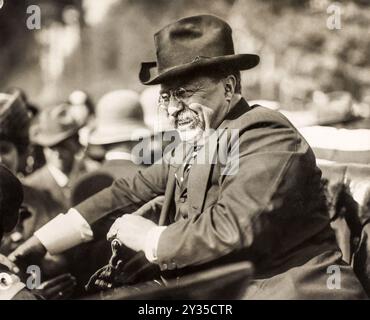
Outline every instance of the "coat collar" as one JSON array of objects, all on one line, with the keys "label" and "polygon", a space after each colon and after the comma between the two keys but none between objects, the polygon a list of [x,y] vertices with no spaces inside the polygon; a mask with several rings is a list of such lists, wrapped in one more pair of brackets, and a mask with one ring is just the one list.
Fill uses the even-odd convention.
[{"label": "coat collar", "polygon": [[244,98],[242,97],[231,109],[229,113],[228,113],[223,121],[218,128],[228,128],[229,126],[233,126],[233,121],[237,119],[244,114],[252,109]]}]

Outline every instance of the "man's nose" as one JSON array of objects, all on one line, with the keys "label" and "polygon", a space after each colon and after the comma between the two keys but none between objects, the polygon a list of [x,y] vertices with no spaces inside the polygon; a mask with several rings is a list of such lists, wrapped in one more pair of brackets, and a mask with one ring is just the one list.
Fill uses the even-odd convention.
[{"label": "man's nose", "polygon": [[168,108],[168,112],[169,116],[176,117],[176,116],[184,107],[182,101],[179,101],[173,98],[171,98]]}]

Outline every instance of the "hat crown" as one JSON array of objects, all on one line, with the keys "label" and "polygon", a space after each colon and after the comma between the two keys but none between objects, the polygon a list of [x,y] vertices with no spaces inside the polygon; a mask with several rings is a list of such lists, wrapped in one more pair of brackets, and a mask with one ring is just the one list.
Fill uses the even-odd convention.
[{"label": "hat crown", "polygon": [[60,133],[71,130],[78,130],[79,126],[75,119],[69,110],[70,106],[66,104],[62,104],[55,107],[49,108],[42,112],[41,112],[38,123],[40,132],[44,134],[52,133],[53,134]]},{"label": "hat crown", "polygon": [[197,74],[206,73],[211,69],[220,69],[232,71],[248,70],[259,64],[259,56],[254,54],[235,54],[231,28],[226,22],[219,18],[211,15],[199,15],[182,19],[165,27],[155,34],[154,39],[156,50],[156,55],[157,61],[142,62],[139,74],[139,79],[143,84],[148,85],[161,84],[174,78],[188,74]]},{"label": "hat crown", "polygon": [[42,111],[35,122],[32,126],[30,132],[31,140],[35,143],[39,144],[43,146],[51,146],[55,145],[72,136],[77,133],[81,126],[74,117],[71,111],[71,106],[67,104],[62,104],[54,107],[50,107]]},{"label": "hat crown", "polygon": [[234,47],[232,37],[232,30],[226,22],[212,15],[200,15],[182,19],[165,27],[155,34],[154,38],[156,49],[158,68],[159,72],[175,66],[196,61],[197,59],[218,57],[234,54]]},{"label": "hat crown", "polygon": [[147,135],[147,129],[144,123],[143,111],[138,93],[131,90],[116,90],[108,93],[102,97],[98,103],[96,111],[96,124],[89,137],[88,142],[89,144],[98,145],[129,141],[130,141],[135,134],[141,134],[144,130]]},{"label": "hat crown", "polygon": [[140,103],[139,95],[135,91],[127,90],[116,90],[108,93],[102,97],[98,103],[96,113],[97,123],[103,125],[108,125],[114,123],[123,123],[129,121],[143,121],[143,112],[142,107]]}]

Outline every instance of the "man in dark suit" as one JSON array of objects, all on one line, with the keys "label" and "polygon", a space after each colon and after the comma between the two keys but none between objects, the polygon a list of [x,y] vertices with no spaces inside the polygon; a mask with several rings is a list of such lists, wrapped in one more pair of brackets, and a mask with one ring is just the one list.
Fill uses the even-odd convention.
[{"label": "man in dark suit", "polygon": [[[333,232],[330,227],[324,197],[320,188],[320,173],[311,148],[289,121],[279,113],[260,106],[250,106],[241,96],[239,71],[249,69],[259,64],[258,56],[251,54],[235,54],[229,25],[217,17],[204,15],[182,19],[167,26],[154,35],[158,62],[143,63],[139,78],[146,85],[161,84],[160,106],[166,109],[183,142],[162,161],[138,173],[132,179],[120,178],[110,187],[72,209],[65,215],[58,217],[36,232],[34,237],[10,257],[15,261],[32,253],[41,255],[48,251],[56,253],[94,237],[90,227],[102,217],[120,212],[130,213],[157,196],[165,194],[165,199],[157,225],[150,220],[134,214],[126,214],[115,221],[108,234],[109,239],[117,238],[132,250],[144,251],[148,260],[158,265],[166,277],[178,277],[185,273],[232,261],[251,260],[255,268],[254,281],[245,290],[245,299],[323,299],[364,298],[363,290],[349,265],[344,263]],[[330,278],[333,265],[340,271],[340,281],[333,286]],[[57,240],[49,235],[59,229]],[[216,140],[210,131],[217,128]],[[222,161],[223,153],[227,154],[227,161]],[[75,227],[63,228],[63,224]],[[184,147],[185,157],[180,151]],[[152,75],[154,66],[156,73]]]},{"label": "man in dark suit", "polygon": [[78,130],[80,129],[80,125],[74,118],[68,104],[62,104],[55,107],[44,110],[39,116],[31,128],[30,134],[32,142],[43,147],[46,161],[46,165],[36,171],[24,179],[25,185],[30,186],[38,190],[45,192],[48,196],[48,202],[53,205],[53,210],[55,214],[66,211],[70,206],[70,199],[71,187],[74,181],[82,174],[86,171],[82,159],[81,146],[79,142]]}]

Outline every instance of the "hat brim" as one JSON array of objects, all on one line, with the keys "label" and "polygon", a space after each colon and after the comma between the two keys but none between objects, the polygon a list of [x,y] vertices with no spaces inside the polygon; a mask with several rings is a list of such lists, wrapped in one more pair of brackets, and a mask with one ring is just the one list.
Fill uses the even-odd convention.
[{"label": "hat brim", "polygon": [[118,126],[113,125],[105,127],[98,128],[92,131],[88,139],[88,144],[93,145],[102,145],[130,141],[137,141],[143,138],[149,137],[153,134],[150,129],[144,125],[140,123],[128,123]]},{"label": "hat brim", "polygon": [[50,147],[54,146],[71,137],[76,134],[77,134],[79,129],[73,129],[75,130],[71,130],[57,134],[52,134],[46,135],[41,133],[37,133],[33,135],[31,134],[31,141],[34,143],[39,145],[43,147]]},{"label": "hat brim", "polygon": [[[143,62],[141,65],[141,69],[139,74],[139,78],[142,84],[147,85],[153,85],[160,84],[167,80],[179,75],[188,73],[192,71],[194,72],[204,68],[207,69],[211,67],[213,68],[219,66],[233,70],[247,70],[257,66],[260,60],[259,56],[254,54],[239,54],[235,55],[231,55],[209,58],[201,58],[192,62],[170,68],[167,69],[160,73],[155,73],[157,64],[156,62]],[[152,69],[155,69],[153,73]]]}]

